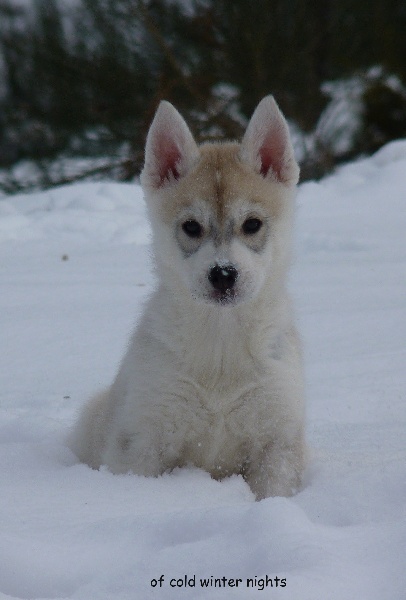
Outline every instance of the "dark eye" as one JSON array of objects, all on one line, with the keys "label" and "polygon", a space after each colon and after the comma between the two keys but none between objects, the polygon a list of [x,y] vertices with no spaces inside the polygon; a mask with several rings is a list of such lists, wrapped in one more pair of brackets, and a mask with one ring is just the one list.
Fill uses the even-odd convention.
[{"label": "dark eye", "polygon": [[243,232],[248,235],[254,234],[258,232],[262,226],[262,222],[260,219],[256,218],[249,218],[243,223],[242,228]]},{"label": "dark eye", "polygon": [[197,238],[201,236],[203,232],[203,228],[202,227],[197,221],[193,220],[188,220],[183,223],[182,226],[183,231],[190,237],[193,238]]}]

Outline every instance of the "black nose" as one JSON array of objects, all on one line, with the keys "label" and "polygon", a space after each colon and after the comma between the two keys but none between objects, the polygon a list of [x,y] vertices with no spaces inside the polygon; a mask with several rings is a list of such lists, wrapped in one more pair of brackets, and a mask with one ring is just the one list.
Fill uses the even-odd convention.
[{"label": "black nose", "polygon": [[230,266],[218,266],[218,265],[211,268],[208,275],[208,278],[213,287],[220,292],[225,293],[233,287],[235,283],[238,276],[238,271],[234,267]]}]

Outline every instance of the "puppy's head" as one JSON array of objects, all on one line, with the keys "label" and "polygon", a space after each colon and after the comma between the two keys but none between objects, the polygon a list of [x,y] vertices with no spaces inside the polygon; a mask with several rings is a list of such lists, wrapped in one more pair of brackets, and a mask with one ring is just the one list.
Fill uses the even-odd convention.
[{"label": "puppy's head", "polygon": [[293,198],[293,191],[298,180],[299,169],[295,160],[286,122],[271,95],[263,99],[254,113],[241,143],[207,144],[198,147],[184,120],[172,105],[166,102],[160,104],[147,138],[145,164],[141,179],[149,210],[154,238],[154,249],[160,275],[174,291],[185,290],[196,300],[216,305],[233,305],[256,298],[266,282],[278,286],[288,263]]}]

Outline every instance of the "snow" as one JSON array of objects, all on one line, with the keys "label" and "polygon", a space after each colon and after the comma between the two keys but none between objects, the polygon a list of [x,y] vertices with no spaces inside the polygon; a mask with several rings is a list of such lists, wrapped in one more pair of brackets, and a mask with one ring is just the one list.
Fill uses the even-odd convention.
[{"label": "snow", "polygon": [[[257,503],[241,476],[217,482],[198,469],[185,469],[153,479],[92,470],[78,462],[64,442],[79,409],[89,394],[112,381],[133,324],[154,284],[148,247],[149,233],[141,191],[137,185],[108,183],[78,184],[40,193],[0,199],[0,375],[2,383],[0,390],[0,598],[104,600],[192,598],[222,599],[287,598],[291,600],[401,600],[405,598],[406,496],[406,344],[406,140],[387,145],[373,157],[347,165],[322,181],[301,184],[298,195],[296,260],[290,279],[304,341],[307,374],[308,435],[313,454],[303,490],[293,498],[270,498]],[[202,587],[199,580],[213,576],[213,586]]]}]

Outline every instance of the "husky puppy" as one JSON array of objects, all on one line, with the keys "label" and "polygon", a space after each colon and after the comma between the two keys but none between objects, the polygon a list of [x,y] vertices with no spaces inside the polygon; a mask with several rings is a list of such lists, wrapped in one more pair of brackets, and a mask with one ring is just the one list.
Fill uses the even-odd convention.
[{"label": "husky puppy", "polygon": [[305,460],[303,378],[300,345],[285,284],[289,265],[295,190],[299,175],[285,119],[271,95],[261,101],[252,117],[241,143],[209,143],[198,146],[181,115],[167,101],[160,104],[148,134],[141,180],[152,226],[158,286],[149,300],[112,386],[86,405],[73,436],[73,448],[81,460],[96,469],[105,464],[114,473],[128,473],[154,477],[180,466],[193,465],[209,472],[216,479],[241,473],[258,499],[276,495],[289,496],[299,489]]}]

